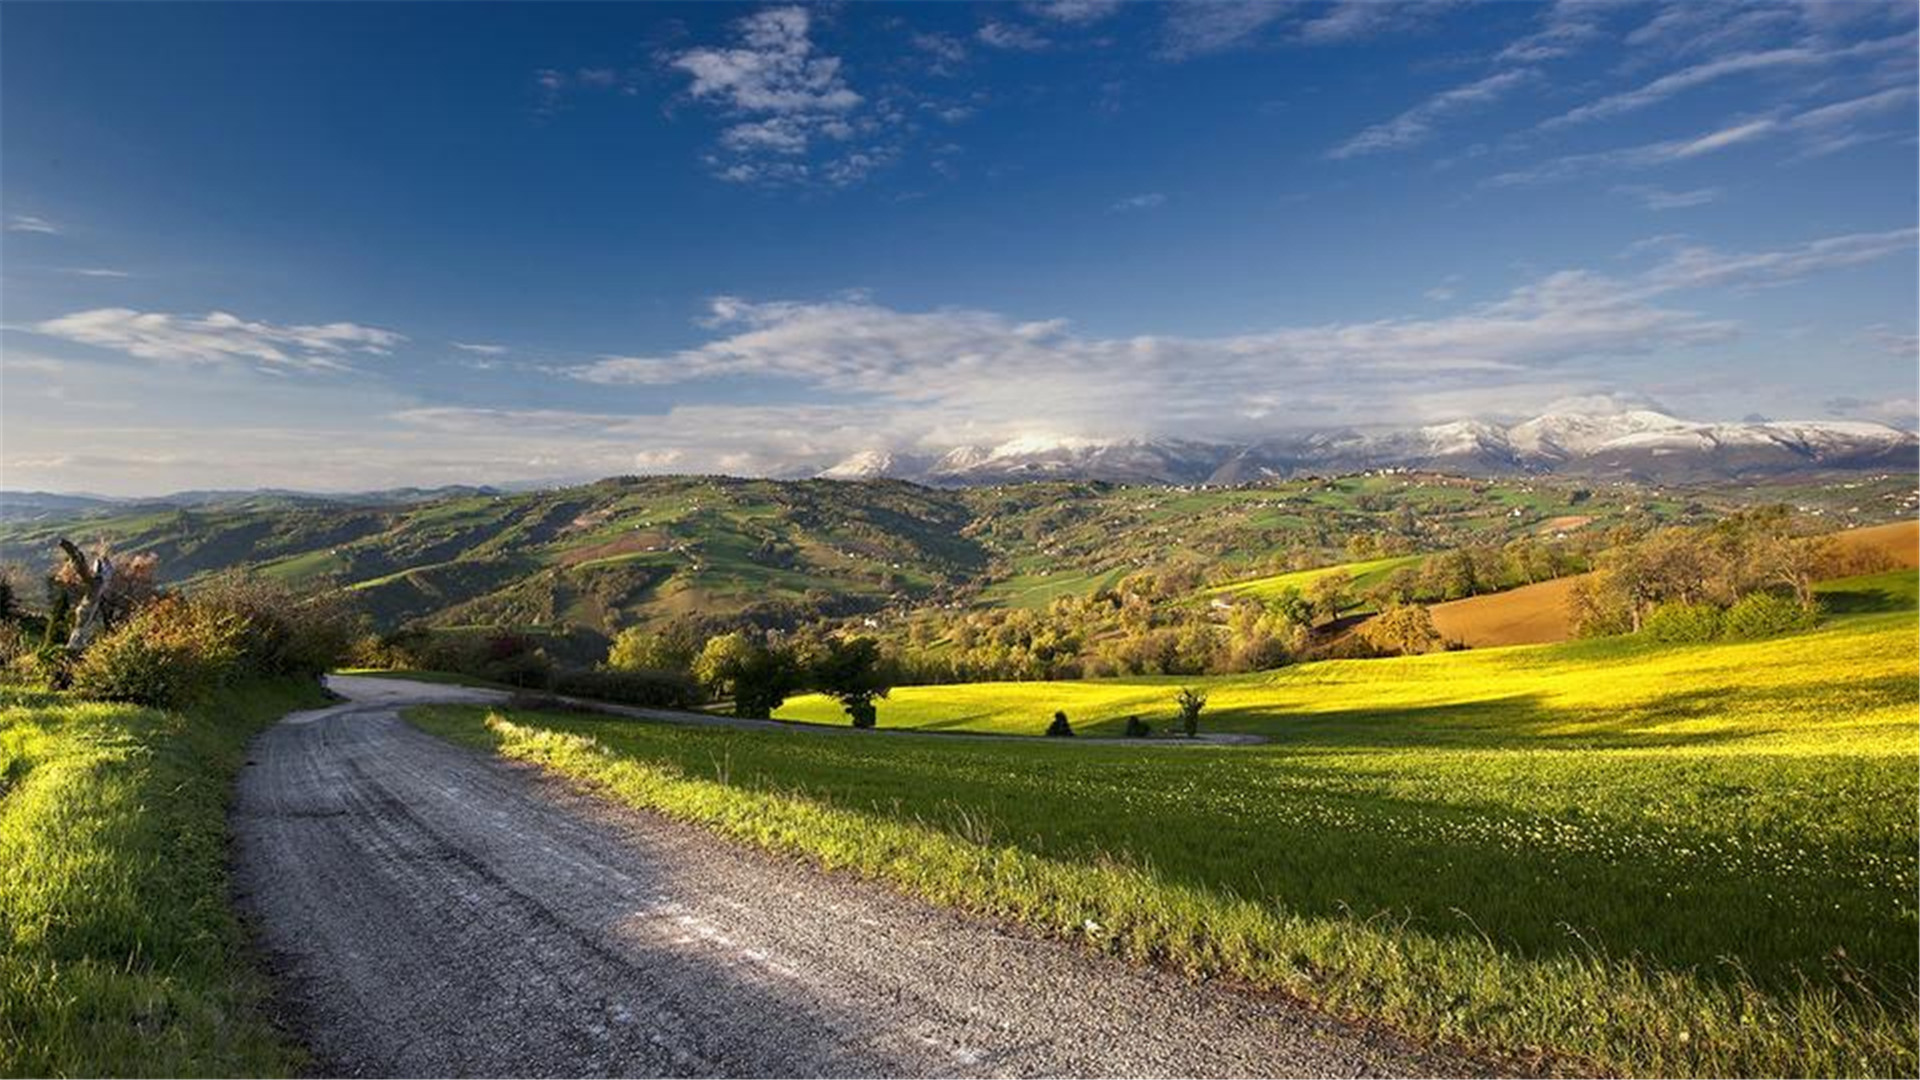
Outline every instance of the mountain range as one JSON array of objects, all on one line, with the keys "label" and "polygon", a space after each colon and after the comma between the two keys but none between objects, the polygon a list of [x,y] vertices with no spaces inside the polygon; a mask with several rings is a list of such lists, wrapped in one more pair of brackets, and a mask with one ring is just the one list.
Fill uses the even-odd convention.
[{"label": "mountain range", "polygon": [[1846,471],[1911,471],[1920,465],[1920,440],[1912,433],[1878,423],[1845,421],[1698,422],[1644,409],[1606,413],[1554,412],[1511,425],[1471,420],[1394,430],[1337,429],[1279,436],[1246,443],[1161,439],[1024,438],[993,446],[963,445],[939,453],[918,455],[869,450],[853,455],[818,474],[829,479],[897,478],[939,486],[968,486],[1045,479],[1101,480],[1126,483],[1237,484],[1307,475],[1338,475],[1376,469],[1408,468],[1486,476],[1541,474],[1667,482],[1755,478],[1799,472]]}]

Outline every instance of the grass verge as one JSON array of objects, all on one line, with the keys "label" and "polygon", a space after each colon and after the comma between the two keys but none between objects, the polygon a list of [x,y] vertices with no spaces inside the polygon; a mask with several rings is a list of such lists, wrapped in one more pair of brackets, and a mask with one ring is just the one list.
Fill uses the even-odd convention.
[{"label": "grass verge", "polygon": [[245,960],[243,933],[229,906],[226,810],[233,780],[251,736],[288,710],[324,702],[317,686],[286,682],[245,686],[193,711],[175,712],[77,700],[65,695],[0,689],[0,1076],[287,1075],[300,1065],[299,1055],[279,1038],[262,1014],[263,984]]}]

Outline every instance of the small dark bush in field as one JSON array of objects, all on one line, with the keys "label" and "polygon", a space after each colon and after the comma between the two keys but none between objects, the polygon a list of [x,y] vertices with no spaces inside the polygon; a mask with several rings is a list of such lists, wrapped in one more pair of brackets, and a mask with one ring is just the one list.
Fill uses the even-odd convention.
[{"label": "small dark bush in field", "polygon": [[162,707],[177,707],[202,701],[242,670],[247,625],[240,615],[208,604],[168,596],[145,606],[118,627],[97,639],[75,663],[72,675],[72,688],[86,697]]},{"label": "small dark bush in field", "polygon": [[1145,738],[1151,735],[1151,726],[1135,715],[1131,715],[1126,718],[1124,734],[1128,738]]},{"label": "small dark bush in field", "polygon": [[861,729],[871,729],[877,725],[877,707],[870,698],[862,698],[843,701],[844,710],[848,713],[853,727]]},{"label": "small dark bush in field", "polygon": [[1742,598],[1725,612],[1722,621],[1723,631],[1729,638],[1754,639],[1810,628],[1818,622],[1819,612],[1817,607],[1802,604],[1793,599],[1771,593],[1757,592]]},{"label": "small dark bush in field", "polygon": [[1688,604],[1676,602],[1660,605],[1649,614],[1643,624],[1643,632],[1654,640],[1671,643],[1705,642],[1718,638],[1722,632],[1723,615],[1719,609],[1707,604]]},{"label": "small dark bush in field", "polygon": [[678,672],[650,670],[559,670],[552,674],[550,688],[555,693],[596,700],[654,708],[687,709],[697,707],[702,699],[698,684],[688,675]]},{"label": "small dark bush in field", "polygon": [[1056,711],[1045,733],[1046,737],[1073,737],[1074,733],[1069,722],[1067,715],[1062,711]]},{"label": "small dark bush in field", "polygon": [[1207,701],[1206,695],[1192,688],[1183,688],[1177,698],[1179,718],[1184,734],[1190,738],[1197,735],[1200,715]]}]

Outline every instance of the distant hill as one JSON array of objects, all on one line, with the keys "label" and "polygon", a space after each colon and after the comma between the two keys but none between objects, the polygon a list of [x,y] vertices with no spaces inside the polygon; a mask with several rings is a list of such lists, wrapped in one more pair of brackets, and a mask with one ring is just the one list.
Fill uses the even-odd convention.
[{"label": "distant hill", "polygon": [[275,509],[309,507],[404,505],[466,495],[489,495],[497,492],[494,488],[454,485],[435,488],[407,487],[355,493],[318,493],[284,489],[191,490],[150,497],[118,497],[26,491],[0,491],[0,523],[61,519],[100,514],[123,514],[140,509],[161,510],[180,508],[238,508]]},{"label": "distant hill", "polygon": [[1122,483],[1234,484],[1307,475],[1340,475],[1372,469],[1408,468],[1487,476],[1546,474],[1655,482],[1705,481],[1853,471],[1912,471],[1920,467],[1920,441],[1911,433],[1876,423],[1825,421],[1715,423],[1687,421],[1646,409],[1611,413],[1554,413],[1508,426],[1479,421],[1462,421],[1401,430],[1336,429],[1281,436],[1243,444],[1182,440],[1019,439],[993,446],[959,446],[940,454],[915,456],[868,450],[847,458],[821,474],[840,479],[887,477],[952,486],[1044,480],[1097,480]]},{"label": "distant hill", "polygon": [[1338,562],[1349,538],[1364,533],[1413,552],[1615,525],[1711,519],[1733,506],[1784,500],[1839,523],[1885,521],[1911,512],[1912,478],[1895,476],[1832,483],[1663,486],[1533,477],[1481,480],[1429,473],[1379,472],[1213,488],[1055,481],[940,489],[896,480],[749,480],[721,477],[625,477],[551,490],[511,493],[482,488],[344,497],[281,492],[210,492],[177,502],[44,497],[35,516],[0,520],[0,559],[47,567],[58,536],[154,554],[165,581],[183,582],[231,568],[245,568],[308,590],[348,596],[382,628],[417,621],[439,626],[511,626],[549,631],[568,629],[601,639],[623,626],[689,616],[787,625],[821,616],[885,619],[927,605],[1043,607],[1059,596],[1089,594],[1141,568],[1190,561],[1216,583]]}]

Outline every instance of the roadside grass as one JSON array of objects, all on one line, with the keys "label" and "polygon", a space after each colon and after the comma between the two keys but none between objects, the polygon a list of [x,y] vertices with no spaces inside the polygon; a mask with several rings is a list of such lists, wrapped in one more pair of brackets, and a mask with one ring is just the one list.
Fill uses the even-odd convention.
[{"label": "roadside grass", "polygon": [[[1827,630],[1764,642],[1677,648],[1613,642],[1303,666],[1270,676],[1211,681],[1220,716],[1276,740],[1264,746],[1168,751],[1040,739],[1011,743],[730,732],[567,715],[427,707],[408,714],[433,733],[570,774],[612,798],[713,827],[728,835],[1131,957],[1296,994],[1333,1010],[1500,1052],[1548,1055],[1547,1067],[1658,1075],[1913,1074],[1916,1062],[1916,676],[1912,614],[1839,619]],[[1074,719],[1123,715],[1140,693],[1169,697],[1175,681],[924,689],[1085,696]],[[1020,707],[1022,730],[1046,715]]]},{"label": "roadside grass", "polygon": [[232,782],[251,736],[288,710],[323,703],[317,687],[285,682],[235,688],[206,706],[182,713],[76,700],[64,695],[0,688],[0,1076],[289,1075],[301,1065],[299,1054],[280,1039],[261,1010],[264,987],[245,959],[243,933],[229,907],[226,809]]}]

